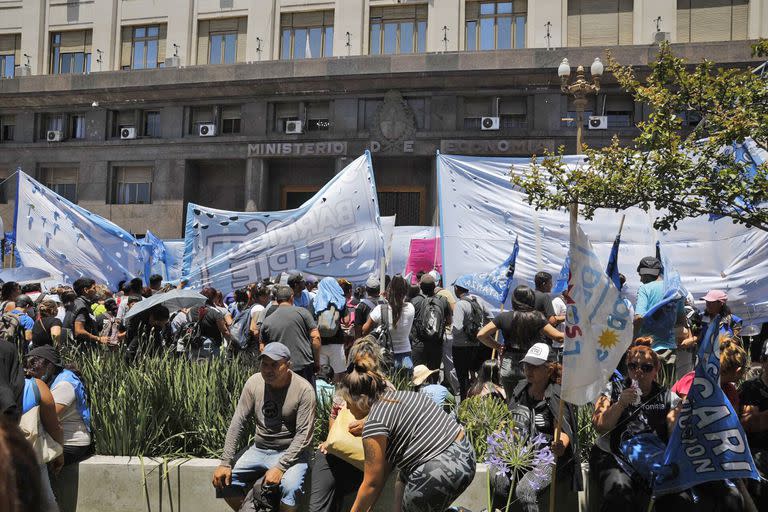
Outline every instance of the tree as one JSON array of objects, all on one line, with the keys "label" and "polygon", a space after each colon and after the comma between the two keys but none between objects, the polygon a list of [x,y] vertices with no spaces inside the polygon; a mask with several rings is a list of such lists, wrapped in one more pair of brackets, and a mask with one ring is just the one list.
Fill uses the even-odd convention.
[{"label": "tree", "polygon": [[[641,82],[632,68],[621,65],[608,53],[608,68],[623,89],[633,95],[635,101],[647,105],[650,111],[648,119],[637,124],[640,132],[631,145],[622,147],[616,137],[605,148],[586,148],[585,152],[589,165],[568,169],[562,162],[563,147],[557,153],[547,152],[540,161],[535,158],[530,172],[523,175],[512,175],[511,182],[526,191],[528,202],[538,209],[562,208],[578,201],[583,217],[591,219],[598,208],[622,210],[634,205],[648,212],[652,207],[660,211],[653,225],[660,230],[674,229],[681,219],[707,214],[729,217],[733,222],[768,231],[768,165],[764,164],[756,168],[734,159],[732,147],[750,137],[763,149],[768,141],[768,81],[747,69],[720,69],[708,60],[692,67],[674,55],[668,43],[662,43],[648,75]],[[683,115],[698,115],[702,121],[692,130],[683,127]],[[768,40],[763,40],[753,46],[754,55],[768,55]]]}]

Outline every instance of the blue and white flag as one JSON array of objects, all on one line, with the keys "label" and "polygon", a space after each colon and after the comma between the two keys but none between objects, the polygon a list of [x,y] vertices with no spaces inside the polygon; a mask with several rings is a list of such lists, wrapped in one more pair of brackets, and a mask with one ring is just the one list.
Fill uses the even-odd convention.
[{"label": "blue and white flag", "polygon": [[322,188],[317,194],[297,209],[272,212],[238,212],[218,210],[190,203],[188,207],[185,235],[184,276],[192,287],[212,286],[226,293],[267,277],[273,277],[285,271],[296,270],[322,278],[328,276],[347,279],[355,283],[361,283],[378,270],[384,255],[384,242],[379,217],[378,203],[369,152],[351,163]]},{"label": "blue and white flag", "polygon": [[567,255],[556,280],[552,290],[552,295],[558,295],[567,289],[570,271],[570,255],[571,254]]},{"label": "blue and white flag", "polygon": [[[667,446],[664,458],[664,467],[674,469],[656,477],[653,493],[657,496],[677,492],[708,481],[744,478],[759,479],[744,430],[735,411],[719,384],[720,365],[719,356],[719,316],[710,325],[699,349],[695,377]],[[669,473],[676,476],[668,477]]]},{"label": "blue and white flag", "polygon": [[619,291],[622,287],[621,285],[620,274],[618,266],[618,260],[620,241],[621,234],[618,234],[615,239],[609,255],[608,265],[607,263],[606,273]]},{"label": "blue and white flag", "polygon": [[145,261],[140,244],[133,235],[106,219],[72,203],[44,186],[23,172],[19,172],[16,203],[16,247],[19,257],[20,265],[44,270],[70,284],[79,277],[90,277],[115,289],[120,281],[143,275],[145,271]]},{"label": "blue and white flag", "polygon": [[519,245],[516,238],[512,252],[502,264],[487,272],[468,274],[459,277],[454,283],[481,297],[492,304],[501,306],[506,302],[514,273],[516,261],[519,250]]},{"label": "blue and white flag", "polygon": [[570,276],[568,292],[565,298],[567,306],[565,336],[563,352],[562,399],[576,405],[584,405],[594,401],[603,389],[632,340],[633,324],[630,312],[618,291],[604,271],[604,266],[599,260],[589,239],[578,225],[575,239],[570,242]]},{"label": "blue and white flag", "polygon": [[[169,282],[170,278],[167,269],[168,264],[167,259],[167,252],[163,240],[154,235],[151,231],[147,230],[145,237],[141,242],[149,248],[149,258],[146,263],[147,269],[145,272],[145,280],[148,280],[151,275],[156,272],[163,276],[164,280]],[[157,269],[162,269],[158,273]]]}]

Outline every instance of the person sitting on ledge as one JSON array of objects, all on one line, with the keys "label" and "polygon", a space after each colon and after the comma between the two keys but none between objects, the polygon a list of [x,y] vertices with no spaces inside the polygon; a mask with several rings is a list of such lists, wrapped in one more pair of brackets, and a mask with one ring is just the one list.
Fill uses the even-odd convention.
[{"label": "person sitting on ledge", "polygon": [[[267,344],[259,357],[261,364],[260,372],[251,376],[245,384],[228,430],[221,461],[213,476],[213,484],[234,510],[239,510],[245,500],[245,494],[263,474],[263,487],[280,486],[281,495],[280,511],[292,511],[297,509],[297,495],[302,492],[302,487],[308,467],[308,450],[312,444],[316,402],[315,391],[311,384],[290,369],[290,350],[279,341]],[[251,414],[255,417],[256,429],[253,444],[236,456],[235,451]]]}]

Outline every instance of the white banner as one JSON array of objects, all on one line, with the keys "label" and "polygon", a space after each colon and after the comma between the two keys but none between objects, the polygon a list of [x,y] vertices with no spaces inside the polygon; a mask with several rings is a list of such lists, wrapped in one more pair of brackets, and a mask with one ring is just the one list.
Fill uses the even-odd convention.
[{"label": "white banner", "polygon": [[384,245],[375,186],[370,161],[370,155],[366,152],[338,174],[312,198],[297,209],[273,212],[237,212],[218,210],[190,203],[188,207],[185,236],[184,277],[195,287],[212,286],[225,292],[239,288],[267,277],[273,277],[285,271],[298,270],[321,278],[327,276],[346,278],[355,283],[363,283],[370,274],[377,272],[384,254]]},{"label": "white banner", "polygon": [[23,172],[19,172],[16,205],[16,249],[19,254],[19,265],[43,270],[69,284],[80,277],[92,277],[99,283],[105,283],[115,290],[120,281],[144,274],[144,260],[140,245],[131,234],[113,223],[70,202],[44,186]]},{"label": "white banner", "polygon": [[[567,211],[537,211],[526,202],[525,195],[510,185],[510,172],[524,173],[531,161],[527,158],[499,158],[438,155],[439,198],[445,282],[450,283],[460,275],[491,270],[510,254],[517,235],[520,247],[514,280],[532,285],[535,272],[542,270],[557,276],[563,264],[568,248],[569,219]],[[620,223],[621,213],[626,213],[619,254],[619,270],[627,277],[626,294],[633,298],[640,283],[636,269],[641,257],[655,255],[655,241],[660,240],[664,252],[680,273],[683,285],[699,301],[710,288],[727,290],[730,307],[747,323],[768,317],[768,233],[734,224],[728,219],[712,221],[706,216],[679,222],[677,230],[663,233],[652,228],[654,215],[632,207],[623,212],[599,210],[592,221],[579,221],[601,260],[606,262]],[[577,157],[568,157],[565,161],[574,164],[579,161]]]}]

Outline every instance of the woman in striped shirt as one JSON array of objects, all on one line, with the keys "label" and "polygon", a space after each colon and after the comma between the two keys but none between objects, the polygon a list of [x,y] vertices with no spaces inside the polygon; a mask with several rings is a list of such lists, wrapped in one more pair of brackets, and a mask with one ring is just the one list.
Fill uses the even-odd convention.
[{"label": "woman in striped shirt", "polygon": [[475,473],[475,453],[461,426],[426,395],[407,391],[391,391],[387,389],[384,376],[376,370],[375,362],[369,357],[361,356],[355,359],[353,368],[342,380],[340,392],[353,416],[358,419],[366,418],[363,434],[363,444],[365,456],[364,477],[351,512],[368,512],[376,502],[392,469],[399,469],[399,478],[404,485],[403,512],[443,512],[470,485]]}]

